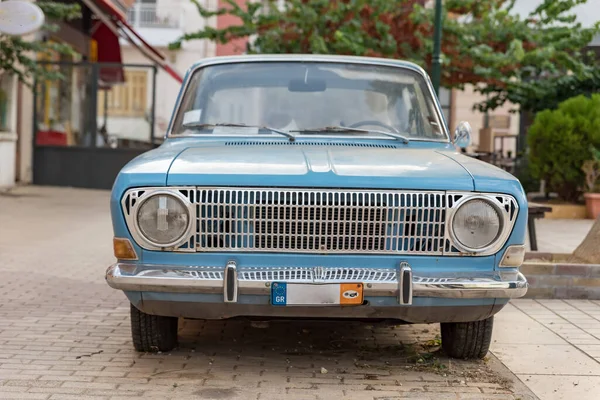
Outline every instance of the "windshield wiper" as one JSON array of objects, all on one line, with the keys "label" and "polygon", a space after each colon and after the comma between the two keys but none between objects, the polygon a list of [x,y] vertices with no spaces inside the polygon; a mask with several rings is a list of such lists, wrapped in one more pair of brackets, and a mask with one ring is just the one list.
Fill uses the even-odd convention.
[{"label": "windshield wiper", "polygon": [[202,129],[206,129],[218,127],[232,127],[255,128],[262,129],[277,133],[287,137],[291,142],[295,141],[295,135],[285,131],[270,127],[266,126],[252,125],[243,124],[239,123],[216,123],[212,124],[206,123],[196,123],[192,122],[192,123],[183,124],[184,127],[189,128]]},{"label": "windshield wiper", "polygon": [[289,132],[308,133],[336,132],[352,132],[363,133],[380,134],[394,138],[401,141],[405,143],[409,143],[410,139],[402,135],[396,133],[377,130],[355,128],[340,126],[329,126],[321,128],[316,128],[297,130],[293,130]]}]

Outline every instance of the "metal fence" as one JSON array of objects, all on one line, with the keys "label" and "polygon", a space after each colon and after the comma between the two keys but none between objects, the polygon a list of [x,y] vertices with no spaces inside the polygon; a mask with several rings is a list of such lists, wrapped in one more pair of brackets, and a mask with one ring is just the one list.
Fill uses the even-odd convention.
[{"label": "metal fence", "polygon": [[157,8],[156,4],[144,4],[136,3],[127,11],[127,21],[137,28],[177,28],[182,26],[182,13],[170,11],[166,9],[161,9]]}]

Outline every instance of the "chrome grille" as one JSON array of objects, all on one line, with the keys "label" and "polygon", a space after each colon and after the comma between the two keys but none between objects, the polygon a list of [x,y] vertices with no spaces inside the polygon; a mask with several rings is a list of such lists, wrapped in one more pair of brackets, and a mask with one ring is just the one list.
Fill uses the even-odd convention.
[{"label": "chrome grille", "polygon": [[390,269],[362,268],[324,267],[315,267],[263,268],[245,268],[239,271],[239,279],[247,281],[274,281],[297,282],[341,282],[345,281],[354,282],[395,282],[397,278],[396,270]]},{"label": "chrome grille", "polygon": [[[371,268],[320,267],[246,267],[238,270],[238,277],[239,281],[284,282],[373,282],[397,282],[397,271],[393,269]],[[205,280],[223,280],[223,270],[216,267],[189,267],[189,269],[183,269],[175,271],[178,274],[193,278]]]},{"label": "chrome grille", "polygon": [[178,270],[177,273],[190,277],[205,280],[223,280],[223,270],[220,270],[215,267],[199,267],[201,268],[196,268],[188,270]]},{"label": "chrome grille", "polygon": [[270,189],[252,188],[199,188],[197,196],[197,227],[196,250],[201,251],[222,251],[248,250],[269,252],[348,253],[356,252],[390,253],[442,254],[445,241],[446,197],[444,192],[368,191]]}]

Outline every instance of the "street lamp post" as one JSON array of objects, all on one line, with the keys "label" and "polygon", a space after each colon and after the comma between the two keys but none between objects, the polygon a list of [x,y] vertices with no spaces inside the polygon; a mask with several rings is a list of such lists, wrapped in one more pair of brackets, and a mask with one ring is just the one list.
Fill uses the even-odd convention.
[{"label": "street lamp post", "polygon": [[442,25],[442,0],[435,0],[434,34],[434,41],[432,61],[432,72],[431,70],[432,81],[434,88],[435,92],[439,95],[439,91],[441,79],[441,47]]}]

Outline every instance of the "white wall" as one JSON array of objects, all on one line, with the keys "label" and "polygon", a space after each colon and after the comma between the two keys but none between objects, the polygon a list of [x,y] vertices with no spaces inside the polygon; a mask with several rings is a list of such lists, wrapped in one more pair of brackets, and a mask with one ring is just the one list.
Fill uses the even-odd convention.
[{"label": "white wall", "polygon": [[156,0],[157,16],[162,17],[168,17],[172,21],[178,20],[184,23],[187,14],[184,6],[192,2],[188,0]]},{"label": "white wall", "polygon": [[0,188],[4,188],[13,186],[15,181],[16,145],[17,136],[16,131],[16,78],[13,76],[5,76],[3,88],[7,99],[7,130],[0,131]]}]

